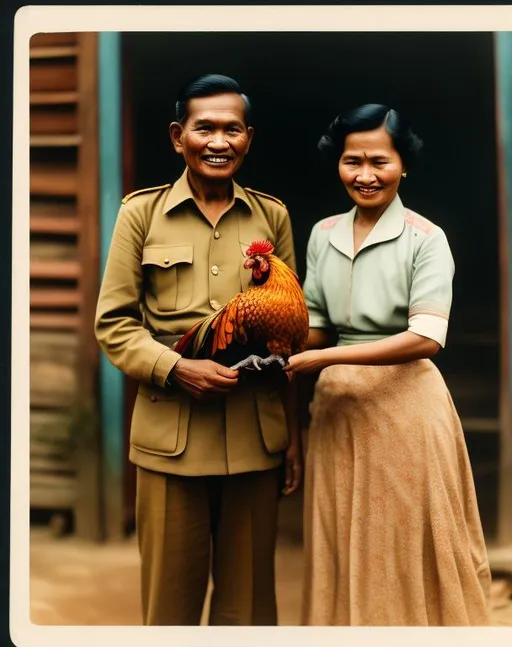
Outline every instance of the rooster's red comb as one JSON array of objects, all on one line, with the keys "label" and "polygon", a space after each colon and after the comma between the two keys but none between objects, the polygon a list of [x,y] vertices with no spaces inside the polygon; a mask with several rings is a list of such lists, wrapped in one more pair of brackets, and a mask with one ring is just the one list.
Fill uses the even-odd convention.
[{"label": "rooster's red comb", "polygon": [[256,240],[258,241],[253,241],[251,245],[247,248],[246,252],[246,256],[250,257],[259,254],[271,254],[274,250],[274,246],[270,241],[266,240]]}]

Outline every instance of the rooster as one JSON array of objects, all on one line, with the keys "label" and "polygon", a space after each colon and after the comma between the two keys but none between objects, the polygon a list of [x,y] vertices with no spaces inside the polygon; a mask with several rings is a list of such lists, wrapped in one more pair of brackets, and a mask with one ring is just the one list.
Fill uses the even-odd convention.
[{"label": "rooster", "polygon": [[246,252],[244,268],[252,270],[253,286],[235,296],[216,312],[195,324],[177,343],[175,350],[185,357],[197,359],[212,359],[235,370],[243,368],[256,371],[275,362],[286,367],[289,356],[304,350],[308,332],[308,312],[297,275],[281,260],[273,254],[274,246],[267,240],[260,240],[252,243]]}]

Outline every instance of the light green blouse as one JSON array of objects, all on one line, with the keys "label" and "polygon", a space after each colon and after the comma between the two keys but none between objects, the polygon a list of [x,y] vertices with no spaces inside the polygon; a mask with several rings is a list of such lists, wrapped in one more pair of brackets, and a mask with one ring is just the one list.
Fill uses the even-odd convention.
[{"label": "light green blouse", "polygon": [[454,262],[446,236],[441,228],[413,211],[405,208],[397,195],[378,221],[357,253],[353,253],[353,225],[356,207],[347,213],[324,219],[314,225],[308,244],[307,267],[304,291],[309,310],[310,328],[323,328],[335,326],[338,332],[338,345],[378,340],[407,330],[435,340],[444,348],[452,299],[452,284],[454,273]]}]

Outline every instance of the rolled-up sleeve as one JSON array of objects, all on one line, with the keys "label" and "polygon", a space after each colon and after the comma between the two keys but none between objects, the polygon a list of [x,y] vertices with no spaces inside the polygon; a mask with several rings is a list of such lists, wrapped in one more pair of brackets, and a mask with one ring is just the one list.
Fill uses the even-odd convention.
[{"label": "rolled-up sleeve", "polygon": [[143,272],[141,263],[144,238],[143,216],[128,205],[122,205],[119,212],[113,234],[98,299],[95,322],[95,333],[100,346],[113,365],[134,379],[145,382],[151,382],[163,387],[168,374],[181,356],[155,340],[144,326],[140,307],[143,282]]},{"label": "rolled-up sleeve", "polygon": [[307,263],[306,276],[303,288],[306,303],[308,308],[309,316],[309,328],[327,328],[331,325],[328,315],[323,290],[318,278],[318,225],[314,225],[307,246]]},{"label": "rolled-up sleeve", "polygon": [[410,292],[408,330],[422,336],[435,340],[443,347],[445,346],[452,299],[452,286],[455,268],[452,254],[445,234],[440,228],[436,228],[431,234],[425,237],[416,255],[413,265],[412,283]]}]

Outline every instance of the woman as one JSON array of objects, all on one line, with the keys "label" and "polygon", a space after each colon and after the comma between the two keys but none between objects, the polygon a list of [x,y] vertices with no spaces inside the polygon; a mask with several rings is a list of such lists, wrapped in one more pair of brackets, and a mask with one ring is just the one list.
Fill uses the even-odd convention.
[{"label": "woman", "polygon": [[[309,350],[291,357],[287,370],[293,374],[321,372],[315,390],[308,441],[305,492],[305,569],[303,624],[316,625],[488,625],[489,568],[470,465],[461,424],[444,381],[430,358],[444,345],[452,296],[453,260],[445,233],[429,220],[404,207],[396,191],[420,151],[422,142],[403,124],[397,112],[385,106],[369,104],[336,118],[318,146],[336,157],[341,180],[355,204],[350,212],[320,221],[313,228],[308,246],[307,273],[304,289],[310,313]],[[337,330],[337,346],[324,348],[331,328]]]}]

